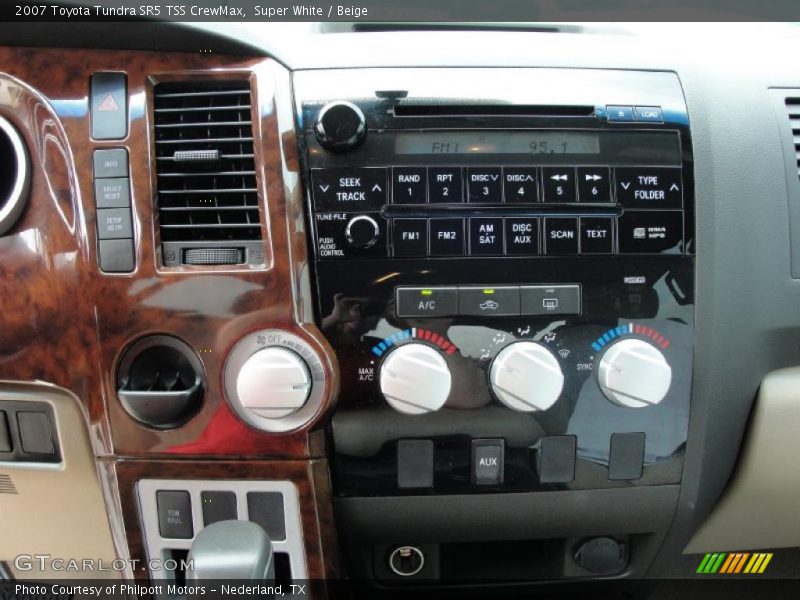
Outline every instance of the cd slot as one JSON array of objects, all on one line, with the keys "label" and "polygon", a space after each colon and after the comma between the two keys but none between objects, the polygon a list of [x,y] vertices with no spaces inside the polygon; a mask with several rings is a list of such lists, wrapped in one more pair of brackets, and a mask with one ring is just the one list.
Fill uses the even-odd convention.
[{"label": "cd slot", "polygon": [[596,110],[594,106],[584,105],[523,105],[501,104],[427,104],[401,103],[394,107],[394,117],[421,117],[434,116],[438,117],[457,116],[526,116],[549,117],[595,117]]},{"label": "cd slot", "polygon": [[537,203],[535,204],[494,205],[466,204],[440,204],[436,205],[402,204],[385,205],[380,214],[385,218],[398,218],[462,216],[487,215],[509,216],[535,216],[539,215],[556,216],[560,215],[573,216],[603,216],[616,217],[621,215],[622,209],[617,204],[609,203],[578,203],[571,205],[555,203]]}]

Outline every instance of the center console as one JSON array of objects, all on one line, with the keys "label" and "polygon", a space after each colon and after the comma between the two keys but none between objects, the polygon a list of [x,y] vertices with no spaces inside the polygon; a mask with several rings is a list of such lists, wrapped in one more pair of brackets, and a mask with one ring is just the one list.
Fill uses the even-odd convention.
[{"label": "center console", "polygon": [[[632,494],[650,488],[674,491],[681,480],[688,424],[693,342],[694,264],[694,204],[691,139],[685,102],[677,75],[667,72],[534,69],[371,69],[367,70],[296,72],[294,82],[304,164],[318,324],[336,351],[341,371],[341,395],[330,429],[333,477],[340,531],[350,532],[351,568],[381,579],[448,578],[446,565],[459,550],[415,545],[424,537],[424,523],[437,513],[444,541],[492,541],[494,532],[478,523],[468,539],[463,536],[464,515],[448,524],[444,503],[465,507],[463,496],[490,496],[489,511],[504,506],[503,497],[546,501],[547,494],[562,493],[553,515],[592,503],[592,491],[619,490],[614,497],[648,511]],[[639,533],[597,515],[592,527],[554,532],[575,568],[562,561],[536,578],[553,579],[597,573],[576,559],[584,531],[600,531],[625,551],[606,574],[628,571],[638,564],[629,535]],[[430,571],[396,568],[391,557],[400,542],[428,557]],[[407,526],[403,540],[391,524],[399,510]],[[368,506],[386,508],[384,517],[369,523]],[[530,521],[531,515],[505,514],[505,521]]]}]

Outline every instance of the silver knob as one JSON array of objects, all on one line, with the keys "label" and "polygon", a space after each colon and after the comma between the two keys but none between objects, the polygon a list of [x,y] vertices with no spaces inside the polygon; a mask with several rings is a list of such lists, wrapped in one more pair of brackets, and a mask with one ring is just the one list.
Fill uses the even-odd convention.
[{"label": "silver knob", "polygon": [[658,404],[665,398],[671,383],[671,368],[661,351],[645,341],[634,339],[624,339],[613,344],[604,353],[599,365],[598,374],[599,384],[605,396],[612,402],[623,407],[640,408]]},{"label": "silver knob", "polygon": [[564,377],[558,361],[550,351],[539,343],[523,341],[510,344],[501,350],[495,358],[490,369],[490,383],[497,398],[507,407],[515,411],[526,412],[548,410],[558,399],[564,386]]},{"label": "silver knob", "polygon": [[293,413],[301,408],[307,401],[311,390],[312,380],[307,364],[298,354],[285,348],[277,347],[267,347],[252,354],[242,365],[236,381],[236,392],[242,406],[262,416],[270,418],[281,418]]},{"label": "silver knob", "polygon": [[388,355],[381,366],[379,382],[381,390],[389,404],[399,412],[411,415],[419,415],[438,410],[444,405],[450,394],[452,379],[448,365],[440,353],[425,344],[409,343],[398,347]]}]

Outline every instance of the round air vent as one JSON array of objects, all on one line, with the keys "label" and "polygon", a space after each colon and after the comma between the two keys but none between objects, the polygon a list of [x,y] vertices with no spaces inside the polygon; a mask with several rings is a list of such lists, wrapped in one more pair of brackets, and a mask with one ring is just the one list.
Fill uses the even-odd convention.
[{"label": "round air vent", "polygon": [[20,216],[27,201],[30,176],[30,167],[27,150],[24,141],[14,126],[7,120],[0,115],[0,235],[5,234],[16,222]]}]

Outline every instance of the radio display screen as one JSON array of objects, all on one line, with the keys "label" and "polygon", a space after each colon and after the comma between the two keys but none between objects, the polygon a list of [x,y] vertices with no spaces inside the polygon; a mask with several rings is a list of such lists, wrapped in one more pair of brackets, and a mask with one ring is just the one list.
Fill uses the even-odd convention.
[{"label": "radio display screen", "polygon": [[516,131],[491,131],[455,132],[451,131],[399,132],[395,134],[395,150],[396,154],[437,155],[492,154],[537,155],[564,155],[579,154],[588,155],[600,153],[600,133],[584,131],[518,130]]}]

